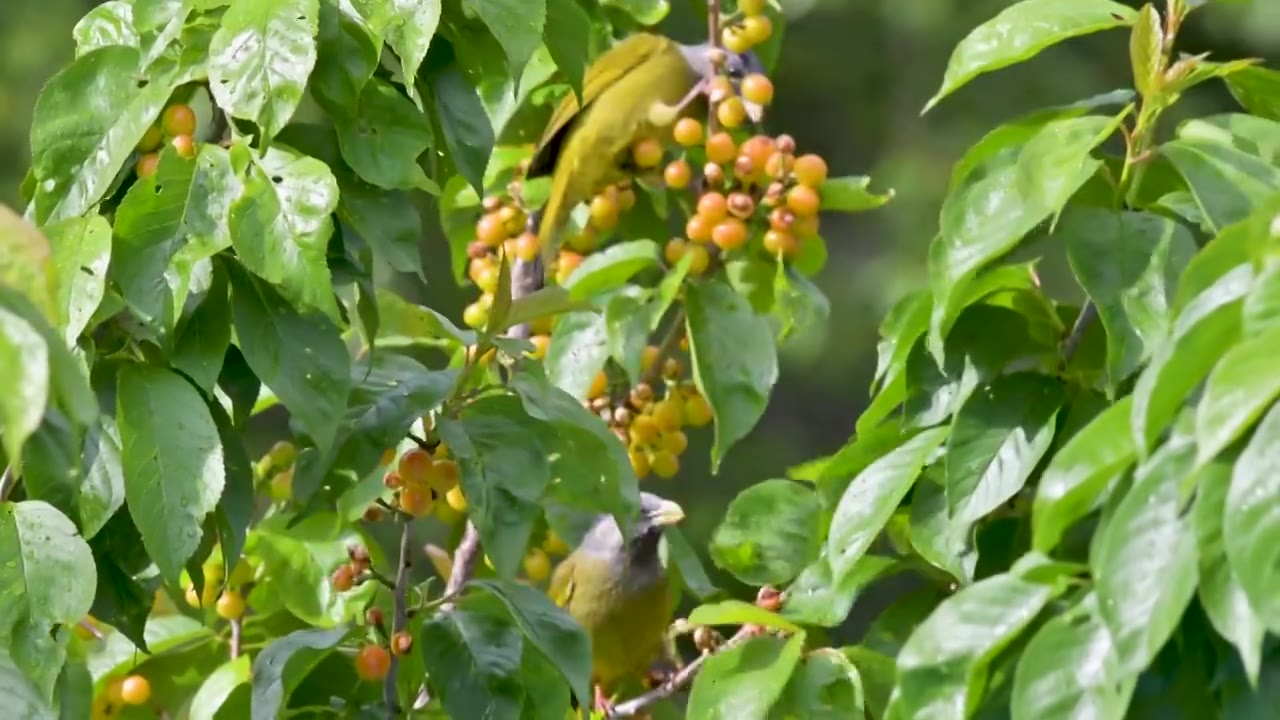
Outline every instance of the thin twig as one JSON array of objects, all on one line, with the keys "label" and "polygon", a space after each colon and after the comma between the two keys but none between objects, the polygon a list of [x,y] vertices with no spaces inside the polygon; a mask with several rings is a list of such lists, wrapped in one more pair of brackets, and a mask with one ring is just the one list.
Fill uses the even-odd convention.
[{"label": "thin twig", "polygon": [[242,649],[242,620],[240,617],[230,620],[231,635],[230,640],[230,659],[235,660],[240,656]]},{"label": "thin twig", "polygon": [[[410,571],[412,564],[411,524],[404,521],[399,547],[399,558],[393,594],[394,609],[392,621],[391,636],[393,645],[396,633],[404,630],[407,625],[407,597]],[[397,674],[399,663],[399,657],[392,646],[388,673],[384,681],[383,694],[389,718],[397,718],[400,714],[397,687]]]},{"label": "thin twig", "polygon": [[0,502],[7,500],[10,493],[17,484],[16,477],[12,470],[12,466],[6,466],[2,474],[0,474]]},{"label": "thin twig", "polygon": [[674,674],[660,686],[636,697],[614,706],[611,717],[618,718],[635,716],[646,707],[672,696],[691,683],[707,660],[713,655],[743,642],[749,638],[758,634],[759,629],[751,626],[743,626],[729,639],[714,651],[704,653]]},{"label": "thin twig", "polygon": [[1097,316],[1097,307],[1091,300],[1087,300],[1080,312],[1070,334],[1063,343],[1062,350],[1063,359],[1062,364],[1064,368],[1069,365],[1074,356],[1085,333]]},{"label": "thin twig", "polygon": [[686,315],[684,308],[680,307],[676,312],[666,335],[658,347],[658,352],[652,364],[642,375],[640,382],[653,387],[661,376],[666,359],[672,355],[678,346],[684,331]]}]

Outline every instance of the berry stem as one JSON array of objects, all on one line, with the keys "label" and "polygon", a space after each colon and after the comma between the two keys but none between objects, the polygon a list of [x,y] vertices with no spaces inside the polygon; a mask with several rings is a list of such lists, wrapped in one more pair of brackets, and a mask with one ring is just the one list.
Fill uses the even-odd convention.
[{"label": "berry stem", "polygon": [[[405,629],[408,623],[407,598],[412,557],[411,526],[406,520],[402,525],[402,531],[399,546],[399,556],[396,577],[393,589],[393,599],[394,607],[391,636]],[[400,709],[397,690],[397,674],[399,663],[399,655],[393,652],[390,656],[390,665],[384,682],[383,695],[389,718],[397,718],[400,714]]]},{"label": "berry stem", "polygon": [[617,718],[638,716],[645,708],[671,696],[692,682],[707,659],[715,654],[742,643],[758,633],[749,625],[744,625],[732,637],[711,652],[705,652],[671,676],[666,682],[656,688],[636,697],[614,706],[610,717]]},{"label": "berry stem", "polygon": [[666,335],[658,347],[659,351],[651,365],[642,376],[640,382],[654,387],[661,376],[662,370],[666,359],[672,355],[678,346],[685,326],[686,314],[684,308],[680,307],[676,312]]}]

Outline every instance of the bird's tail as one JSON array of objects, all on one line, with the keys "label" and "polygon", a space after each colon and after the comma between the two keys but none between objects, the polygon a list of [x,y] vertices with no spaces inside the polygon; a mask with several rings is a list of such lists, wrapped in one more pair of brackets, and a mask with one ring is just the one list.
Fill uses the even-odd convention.
[{"label": "bird's tail", "polygon": [[567,211],[566,207],[569,179],[569,173],[558,167],[552,178],[551,187],[545,204],[533,217],[537,225],[537,236],[544,268],[549,270],[558,253],[557,245],[559,230]]}]

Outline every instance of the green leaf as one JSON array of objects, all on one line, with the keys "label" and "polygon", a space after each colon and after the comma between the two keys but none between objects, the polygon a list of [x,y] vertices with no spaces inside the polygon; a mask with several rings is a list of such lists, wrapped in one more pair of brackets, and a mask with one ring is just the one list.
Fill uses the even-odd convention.
[{"label": "green leaf", "polygon": [[1136,471],[1133,485],[1115,509],[1103,529],[1094,536],[1090,557],[1101,614],[1113,637],[1120,668],[1125,674],[1136,674],[1148,665],[1174,632],[1194,594],[1197,582],[1196,537],[1189,519],[1182,514],[1183,485],[1190,474],[1195,444],[1189,436],[1176,434]]},{"label": "green leaf", "polygon": [[691,612],[688,618],[689,624],[695,626],[737,625],[754,624],[791,633],[802,632],[802,627],[775,613],[745,601],[731,599],[715,603],[700,605]]},{"label": "green leaf", "polygon": [[326,256],[328,244],[333,228],[330,216],[337,207],[339,192],[336,180],[326,164],[319,160],[279,147],[272,147],[251,167],[245,180],[243,195],[231,206],[230,225],[232,241],[238,257],[246,268],[274,285],[299,309],[317,308],[336,321],[339,317]]},{"label": "green leaf", "polygon": [[32,166],[35,191],[32,199],[35,222],[40,225],[85,214],[106,194],[139,141],[167,103],[173,86],[156,80],[139,84],[137,77],[142,60],[139,49],[112,45],[82,55],[47,82],[36,102],[31,125]]},{"label": "green leaf", "polygon": [[1143,97],[1150,97],[1159,90],[1163,80],[1161,66],[1163,61],[1164,35],[1161,16],[1152,4],[1147,3],[1139,11],[1134,21],[1130,42],[1130,57],[1134,80],[1134,86]]},{"label": "green leaf", "polygon": [[[431,83],[435,108],[451,158],[461,174],[479,194],[484,194],[484,174],[495,144],[495,133],[476,88],[469,82],[456,65],[449,65],[439,70],[433,75]],[[514,20],[523,13],[515,11]]]},{"label": "green leaf", "polygon": [[1280,445],[1276,442],[1280,434],[1280,405],[1274,405],[1257,427],[1235,464],[1225,502],[1222,533],[1228,560],[1252,608],[1265,626],[1274,633],[1280,626],[1280,570],[1276,562],[1280,548],[1280,517],[1275,512],[1280,494],[1280,474],[1275,469],[1280,466]]},{"label": "green leaf", "polygon": [[716,527],[709,546],[711,558],[719,567],[729,572],[741,581],[751,585],[781,585],[795,578],[805,566],[816,558],[822,543],[820,521],[821,503],[816,493],[804,485],[788,480],[767,480],[751,486],[739,493],[730,504],[723,521]]},{"label": "green leaf", "polygon": [[534,422],[522,409],[515,398],[506,396],[481,399],[467,405],[458,420],[440,421],[437,431],[459,463],[461,483],[468,502],[468,515],[479,531],[484,549],[500,576],[513,577],[521,564],[534,521],[540,512],[539,500],[551,479],[546,451],[535,431]]},{"label": "green leaf", "polygon": [[[108,624],[122,635],[122,644],[146,652],[153,652],[147,633],[148,617],[155,602],[155,593],[131,576],[132,565],[147,562],[138,531],[126,513],[121,513],[123,520],[107,524],[99,534],[94,537],[91,546],[97,571],[96,589],[90,611],[96,619]],[[116,557],[120,544],[128,544],[130,553],[142,551],[143,559]]]},{"label": "green leaf", "polygon": [[1280,357],[1280,326],[1244,339],[1225,353],[1207,378],[1196,413],[1197,466],[1206,463],[1244,434],[1280,394],[1280,380],[1272,370],[1275,358]]},{"label": "green leaf", "polygon": [[742,643],[713,654],[704,664],[694,681],[690,694],[686,717],[691,720],[766,720],[772,706],[780,698],[800,660],[804,643],[804,633],[798,633],[787,639],[766,635],[751,638]]},{"label": "green leaf", "polygon": [[38,432],[26,446],[23,461],[23,479],[29,498],[45,500],[75,520],[85,538],[93,537],[124,502],[125,494],[120,454],[120,442],[114,418],[107,416],[81,434],[61,413],[48,412]]},{"label": "green leaf", "polygon": [[[205,641],[213,637],[213,631],[202,625],[199,621],[179,614],[164,616],[157,616],[147,619],[145,632],[147,649],[153,654],[159,654],[185,644]],[[107,678],[125,674],[137,664],[137,646],[121,633],[108,629],[102,646],[88,657],[88,666],[96,685],[103,686]]]},{"label": "green leaf", "polygon": [[1087,717],[1098,720],[1119,720],[1124,717],[1134,682],[1121,671],[1110,633],[1100,618],[1096,594],[1090,593],[1081,602],[1045,623],[1028,642],[1018,660],[1010,704],[1013,717],[1052,720]]},{"label": "green leaf", "polygon": [[220,666],[205,678],[191,699],[191,711],[188,717],[192,720],[214,720],[223,705],[234,691],[242,685],[249,684],[251,676],[250,659],[249,655],[242,655]]},{"label": "green leaf", "polygon": [[[278,515],[255,526],[256,552],[262,559],[264,580],[255,585],[247,601],[255,608],[262,602],[273,602],[287,610],[299,619],[314,626],[331,627],[359,620],[377,591],[376,583],[361,584],[349,592],[335,592],[329,578],[334,568],[348,560],[348,548],[353,545],[368,545],[370,539],[355,526],[341,524],[335,512],[323,511],[300,520]],[[381,547],[373,546],[370,550],[374,563],[383,563]],[[291,519],[297,523],[290,526]]]},{"label": "green leaf", "polygon": [[1186,181],[1205,218],[1214,232],[1219,232],[1228,225],[1244,219],[1258,206],[1280,190],[1280,169],[1242,151],[1221,143],[1202,139],[1182,138],[1160,145],[1159,152],[1169,159]]},{"label": "green leaf", "polygon": [[254,660],[252,667],[252,716],[256,718],[276,718],[287,697],[284,674],[291,659],[299,655],[305,658],[304,662],[315,662],[345,638],[350,630],[345,625],[327,629],[308,629],[298,630],[271,642]]},{"label": "green leaf", "polygon": [[138,48],[142,43],[133,21],[133,3],[128,0],[112,0],[92,9],[77,22],[73,29],[72,34],[76,41],[76,53],[77,57],[102,47],[117,45]]},{"label": "green leaf", "polygon": [[556,319],[544,363],[548,377],[552,383],[579,400],[586,400],[592,383],[597,373],[601,371],[609,356],[607,324],[603,315],[587,311],[578,311],[561,315]]},{"label": "green leaf", "polygon": [[661,249],[653,240],[635,240],[613,244],[601,251],[590,254],[568,278],[563,285],[573,299],[585,299],[624,286],[636,273],[658,265],[661,259]]},{"label": "green leaf", "polygon": [[120,370],[117,391],[117,409],[125,490],[130,512],[141,533],[143,543],[167,582],[177,585],[183,566],[199,545],[204,517],[215,508],[225,483],[223,452],[217,429],[199,392],[185,380],[168,370],[131,363]]},{"label": "green leaf", "polygon": [[244,442],[235,430],[231,418],[219,402],[211,398],[207,403],[222,443],[226,473],[226,482],[215,512],[215,523],[224,566],[224,577],[230,576],[242,552],[249,527],[254,518],[255,506],[253,465],[249,458]]},{"label": "green leaf", "polygon": [[476,343],[476,335],[473,331],[460,329],[446,317],[431,308],[410,303],[395,293],[380,287],[377,291],[377,304],[381,323],[378,335],[378,347],[410,346],[420,344],[428,345],[439,343],[454,349]]},{"label": "green leaf", "polygon": [[656,25],[666,18],[670,10],[669,0],[600,0],[601,5],[616,7],[630,15],[638,24],[645,26],[651,26]]},{"label": "green leaf", "polygon": [[585,630],[562,609],[554,604],[545,593],[524,583],[504,580],[474,580],[471,585],[487,592],[502,602],[521,629],[524,635],[541,654],[555,666],[581,704],[589,703],[591,682],[591,644]]},{"label": "green leaf", "polygon": [[1048,47],[1074,37],[1114,28],[1134,22],[1135,12],[1131,8],[1106,0],[1076,0],[1068,4],[1052,0],[1022,0],[975,29],[957,46],[950,59],[941,88],[925,106],[925,113],[941,100],[979,75],[1006,67],[1029,59]]},{"label": "green leaf", "polygon": [[543,32],[543,41],[558,69],[570,86],[571,91],[580,98],[586,69],[589,58],[592,27],[590,17],[575,0],[547,0],[545,26]]},{"label": "green leaf", "polygon": [[1267,261],[1256,279],[1253,287],[1244,300],[1243,313],[1243,335],[1250,336],[1270,330],[1280,324],[1280,262]]},{"label": "green leaf", "polygon": [[429,119],[389,82],[374,77],[364,88],[353,116],[335,116],[335,127],[343,158],[360,177],[373,185],[388,189],[433,188],[434,184],[426,176],[417,159],[432,143],[433,137]]},{"label": "green leaf", "polygon": [[0,391],[0,433],[6,458],[20,459],[24,445],[41,424],[50,395],[50,377],[49,348],[39,331],[19,315],[0,306],[0,378],[4,378]]},{"label": "green leaf", "polygon": [[205,295],[193,312],[181,321],[175,331],[175,346],[170,360],[174,368],[184,373],[206,394],[212,394],[220,372],[231,337],[231,313],[226,274],[220,266],[213,269],[213,280]]},{"label": "green leaf", "polygon": [[1238,457],[1219,457],[1202,469],[1197,480],[1197,494],[1191,518],[1197,535],[1200,580],[1198,596],[1208,618],[1215,629],[1237,649],[1247,676],[1256,686],[1261,668],[1263,644],[1266,628],[1251,605],[1241,583],[1239,574],[1229,561],[1224,543],[1225,509],[1234,464]]},{"label": "green leaf", "polygon": [[1132,432],[1139,455],[1145,457],[1158,436],[1173,420],[1186,397],[1205,377],[1224,351],[1236,342],[1241,330],[1241,301],[1252,283],[1252,268],[1247,265],[1243,265],[1224,275],[1197,296],[1177,316],[1171,336],[1160,346],[1150,363],[1139,376],[1133,394]]},{"label": "green leaf", "polygon": [[1055,379],[1034,373],[1025,372],[1000,377],[990,385],[981,389],[962,406],[955,418],[947,441],[946,460],[946,491],[949,514],[961,523],[974,522],[1001,506],[1021,490],[1053,440],[1057,415],[1064,399],[1063,385]]},{"label": "green leaf", "polygon": [[974,522],[953,514],[949,511],[945,479],[938,465],[927,469],[913,488],[907,523],[908,540],[912,549],[927,562],[951,575],[962,585],[971,584],[974,579],[979,552],[975,539]]},{"label": "green leaf", "polygon": [[13,288],[0,282],[0,310],[18,317],[41,336],[47,349],[49,393],[50,400],[56,398],[56,405],[72,421],[84,427],[95,423],[99,415],[96,397],[89,385],[85,363],[74,355],[64,343],[62,337],[51,328],[42,312],[27,298]]},{"label": "green leaf", "polygon": [[1268,119],[1280,121],[1280,71],[1261,67],[1249,67],[1226,76],[1224,80],[1234,98],[1251,113]]},{"label": "green leaf", "polygon": [[262,132],[264,145],[274,138],[292,117],[304,94],[308,78],[316,64],[319,5],[317,0],[263,0],[250,3],[233,3],[222,17],[220,28],[213,36],[209,49],[209,88],[219,107],[235,118],[254,122]]},{"label": "green leaf", "polygon": [[871,463],[849,483],[834,512],[827,539],[827,551],[834,581],[841,583],[877,537],[924,467],[946,439],[947,428],[935,428],[921,433]]},{"label": "green leaf", "polygon": [[319,5],[317,47],[317,57],[310,81],[312,92],[317,101],[332,115],[345,116],[357,108],[363,90],[371,78],[378,64],[382,48],[382,38],[372,25],[349,0],[322,0]]},{"label": "green leaf", "polygon": [[1238,113],[1227,113],[1189,120],[1179,127],[1179,138],[1185,140],[1204,140],[1230,146],[1274,165],[1280,158],[1280,122]]},{"label": "green leaf", "polygon": [[1049,562],[1043,556],[1027,555],[1007,573],[993,576],[961,590],[941,603],[913,632],[898,656],[898,678],[895,692],[899,692],[900,710],[908,717],[969,717],[978,706],[990,666],[1002,649],[1008,646],[1065,587],[1060,578],[1047,582],[1031,578],[1034,571]]},{"label": "green leaf", "polygon": [[1148,213],[1120,212],[1081,208],[1066,214],[1057,233],[1064,237],[1073,272],[1098,309],[1099,318],[1107,334],[1107,363],[1108,385],[1112,391],[1149,358],[1170,330],[1172,293],[1178,277],[1196,253],[1194,238],[1184,226],[1161,216]]},{"label": "green leaf", "polygon": [[[1044,125],[1017,153],[1004,153],[987,173],[954,189],[944,202],[940,217],[941,230],[930,249],[930,286],[934,294],[929,341],[931,355],[942,361],[942,343],[961,307],[958,301],[966,295],[967,287],[981,268],[1016,247],[1020,240],[1039,224],[1059,212],[1067,202],[1101,166],[1101,161],[1091,157],[1091,151],[1113,133],[1124,114],[1113,117],[1094,115],[1054,120]],[[1023,0],[1041,5],[1040,0]]]},{"label": "green leaf", "polygon": [[1183,272],[1178,284],[1174,306],[1175,316],[1183,314],[1191,303],[1229,275],[1235,274],[1242,280],[1252,280],[1257,262],[1263,254],[1263,248],[1270,235],[1270,225],[1275,213],[1280,211],[1280,196],[1275,202],[1267,204],[1244,220],[1226,228],[1197,254]]},{"label": "green leaf", "polygon": [[[96,213],[87,216],[72,218],[48,225],[44,229],[52,248],[52,259],[58,278],[56,306],[66,321],[64,336],[68,345],[74,345],[81,332],[86,329],[104,296],[106,279],[111,252],[112,228],[105,218]],[[38,277],[38,273],[31,273],[31,267],[39,267],[39,263],[31,263],[23,270],[27,278]],[[13,257],[9,251],[6,256]]]},{"label": "green leaf", "polygon": [[350,384],[350,358],[336,328],[325,318],[316,314],[301,314],[290,305],[269,285],[238,270],[230,274],[232,289],[232,314],[240,349],[253,372],[282,402],[320,448],[326,448],[334,439],[342,420]]},{"label": "green leaf", "polygon": [[420,628],[416,644],[421,650],[424,666],[450,718],[488,717],[497,720],[516,720],[521,717],[520,709],[524,693],[518,676],[523,646],[522,636],[498,601],[487,595],[465,595],[452,612],[434,614]]},{"label": "green leaf", "polygon": [[73,720],[91,715],[93,700],[93,683],[84,662],[72,660],[64,665],[58,678],[57,687],[55,691],[60,720]]},{"label": "green leaf", "polygon": [[788,588],[781,613],[783,617],[808,625],[835,627],[844,622],[861,591],[868,585],[881,577],[905,569],[896,559],[872,555],[863,555],[838,584],[833,580],[831,568],[824,549],[823,554],[806,568]]},{"label": "green leaf", "polygon": [[16,503],[0,503],[0,580],[8,590],[0,601],[0,647],[8,648],[23,626],[40,627],[51,633],[55,625],[70,625],[84,618],[93,602],[96,572],[91,551],[70,520],[51,505],[41,501],[29,500]]},{"label": "green leaf", "polygon": [[14,663],[8,652],[0,651],[0,696],[6,699],[6,712],[12,717],[24,720],[56,720],[59,716],[49,706],[42,693]]},{"label": "green leaf", "polygon": [[[29,300],[43,315],[43,320],[52,325],[60,325],[66,318],[65,307],[61,301],[61,295],[69,290],[61,287],[67,282],[62,276],[59,257],[52,255],[50,240],[38,229],[4,205],[0,205],[0,285],[11,287]],[[51,239],[64,240],[56,235]]]},{"label": "green leaf", "polygon": [[800,661],[782,697],[774,707],[773,712],[789,718],[804,718],[808,720],[835,720],[852,717],[865,718],[863,683],[858,670],[844,654],[832,648],[820,648],[809,653]]},{"label": "green leaf", "polygon": [[1032,546],[1039,552],[1049,552],[1058,544],[1068,527],[1098,507],[1106,490],[1133,462],[1137,452],[1130,426],[1133,401],[1132,396],[1126,396],[1096,416],[1057,451],[1041,476],[1032,508]]},{"label": "green leaf", "polygon": [[660,547],[660,556],[669,573],[678,575],[684,589],[688,590],[698,599],[704,601],[711,597],[719,595],[721,591],[708,576],[700,560],[698,553],[681,530],[676,527],[668,527],[664,530]]},{"label": "green leaf", "polygon": [[871,181],[870,176],[848,176],[827,179],[819,189],[821,200],[821,209],[826,212],[836,212],[855,213],[876,209],[883,206],[895,197],[895,192],[891,189],[881,195],[867,191]]},{"label": "green leaf", "polygon": [[698,388],[712,408],[715,420],[715,439],[711,453],[711,470],[715,473],[728,450],[749,433],[763,415],[772,388],[777,381],[778,363],[773,331],[767,318],[757,314],[746,300],[724,283],[713,281],[687,286],[685,303],[693,375]]},{"label": "green leaf", "polygon": [[488,27],[496,40],[500,43],[507,58],[508,72],[512,78],[520,78],[533,53],[541,44],[547,13],[547,0],[463,0],[463,7],[474,12]]},{"label": "green leaf", "polygon": [[648,342],[653,312],[651,303],[647,302],[649,293],[644,289],[634,286],[627,286],[608,298],[604,311],[609,357],[623,369],[632,385],[638,384],[642,376],[642,354]]}]

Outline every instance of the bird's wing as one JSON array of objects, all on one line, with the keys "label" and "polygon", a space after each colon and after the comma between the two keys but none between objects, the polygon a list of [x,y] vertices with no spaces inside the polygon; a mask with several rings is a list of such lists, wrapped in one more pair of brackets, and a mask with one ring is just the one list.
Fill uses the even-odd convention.
[{"label": "bird's wing", "polygon": [[573,570],[574,562],[572,557],[568,557],[557,566],[550,581],[548,588],[548,595],[557,606],[567,607],[572,598],[575,585],[573,579]]},{"label": "bird's wing", "polygon": [[[582,92],[582,108],[589,106],[608,88],[648,59],[664,50],[672,41],[662,36],[640,33],[628,37],[605,52],[588,67],[584,80]],[[529,179],[551,173],[572,122],[580,112],[579,100],[570,92],[561,102],[552,115],[539,142],[526,175]]]}]

